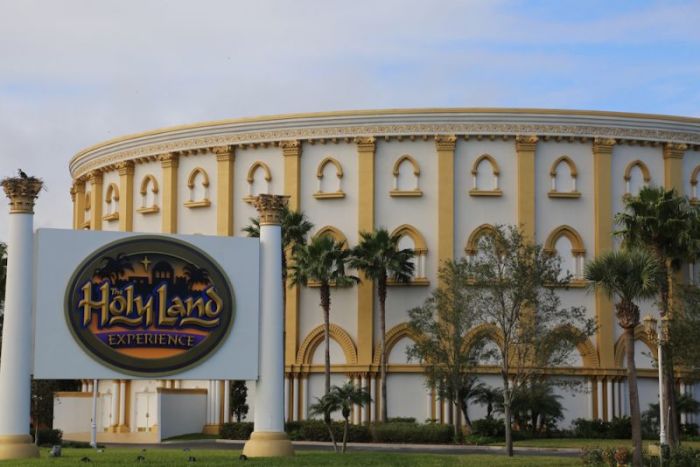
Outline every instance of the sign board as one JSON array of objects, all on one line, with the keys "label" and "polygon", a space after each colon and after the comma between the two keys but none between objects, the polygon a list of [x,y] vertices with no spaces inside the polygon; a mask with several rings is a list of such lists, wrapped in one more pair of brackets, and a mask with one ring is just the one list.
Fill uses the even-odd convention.
[{"label": "sign board", "polygon": [[136,234],[130,233],[40,229],[36,236],[34,321],[35,331],[34,377],[41,379],[81,379],[152,378],[175,376],[179,379],[257,379],[258,331],[259,241],[251,238]]}]

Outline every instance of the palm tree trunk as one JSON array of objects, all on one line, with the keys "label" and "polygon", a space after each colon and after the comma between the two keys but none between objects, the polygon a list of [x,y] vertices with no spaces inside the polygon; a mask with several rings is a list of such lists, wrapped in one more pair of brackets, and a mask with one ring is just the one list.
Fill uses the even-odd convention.
[{"label": "palm tree trunk", "polygon": [[346,448],[348,433],[348,429],[349,421],[348,417],[345,417],[344,429],[343,436],[342,449],[342,453],[346,453]]},{"label": "palm tree trunk", "polygon": [[388,422],[387,391],[387,380],[386,357],[386,316],[385,312],[386,294],[386,278],[380,278],[378,281],[378,294],[380,309],[381,354],[380,365],[381,391],[381,422]]},{"label": "palm tree trunk", "polygon": [[635,350],[634,327],[629,327],[624,330],[626,343],[626,352],[628,380],[630,407],[632,438],[634,448],[632,464],[635,467],[642,467],[642,450],[641,419],[639,397],[637,383],[637,375],[635,363]]},{"label": "palm tree trunk", "polygon": [[[675,384],[672,355],[672,351],[669,345],[664,345],[662,349],[664,353],[664,385],[665,401],[660,401],[660,410],[663,411],[666,419],[666,432],[668,444],[673,448],[678,447],[679,443],[680,429],[680,419],[677,413],[676,407]],[[662,282],[660,291],[662,308],[661,313],[662,317],[667,316],[671,317],[672,313],[671,290],[673,282],[672,265],[670,260],[664,258],[662,253],[655,251],[656,255],[662,267],[664,276],[666,280]]]},{"label": "palm tree trunk", "polygon": [[330,377],[331,373],[330,366],[330,345],[329,330],[330,322],[329,324],[330,302],[330,289],[329,284],[325,283],[320,286],[321,300],[321,304],[324,315],[324,331],[325,353],[324,361],[325,365],[324,369],[325,375],[325,393],[326,395],[330,393],[330,388],[331,384]]}]

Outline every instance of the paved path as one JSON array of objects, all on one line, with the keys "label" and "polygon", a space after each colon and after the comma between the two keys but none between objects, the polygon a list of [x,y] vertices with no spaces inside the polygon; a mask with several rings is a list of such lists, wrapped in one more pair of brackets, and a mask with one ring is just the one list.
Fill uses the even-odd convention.
[{"label": "paved path", "polygon": [[[348,451],[407,453],[422,453],[454,455],[477,454],[483,454],[504,455],[504,448],[499,446],[436,445],[412,444],[364,443],[348,443]],[[246,441],[238,440],[196,440],[184,441],[168,441],[157,444],[141,444],[107,443],[107,446],[152,449],[228,449],[237,450],[241,449]],[[580,449],[562,448],[538,448],[516,447],[514,450],[516,455],[537,456],[575,457],[580,456]],[[296,450],[332,451],[332,444],[327,442],[293,441]]]}]

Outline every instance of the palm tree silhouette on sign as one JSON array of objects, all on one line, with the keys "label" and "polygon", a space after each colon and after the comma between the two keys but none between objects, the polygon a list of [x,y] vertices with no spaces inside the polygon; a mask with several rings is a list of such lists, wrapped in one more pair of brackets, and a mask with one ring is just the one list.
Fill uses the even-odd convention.
[{"label": "palm tree silhouette on sign", "polygon": [[[184,274],[187,280],[187,285],[189,290],[192,291],[195,289],[195,285],[200,284],[204,286],[208,285],[210,282],[210,277],[208,271],[204,268],[200,268],[196,266],[191,264],[187,264],[184,268]],[[196,290],[202,290],[199,286]]]},{"label": "palm tree silhouette on sign", "polygon": [[126,271],[133,271],[129,257],[123,253],[119,253],[116,257],[106,256],[102,259],[104,265],[95,271],[95,275],[103,279],[109,279],[112,284],[116,284],[120,277],[126,273]]}]

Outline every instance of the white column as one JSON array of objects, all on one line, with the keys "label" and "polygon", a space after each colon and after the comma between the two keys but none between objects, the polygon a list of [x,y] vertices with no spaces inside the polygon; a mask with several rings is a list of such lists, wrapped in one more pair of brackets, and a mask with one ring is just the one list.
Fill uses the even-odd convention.
[{"label": "white column", "polygon": [[608,420],[610,421],[614,417],[613,410],[613,399],[614,395],[613,388],[613,383],[611,379],[608,379],[606,384],[607,398],[607,406]]},{"label": "white column", "polygon": [[119,403],[119,380],[113,380],[112,397],[112,402],[111,415],[110,426],[114,427],[118,425],[119,412],[120,408]]},{"label": "white column", "polygon": [[[680,423],[683,424],[689,423],[687,421],[687,414],[685,413],[680,413]],[[686,387],[685,383],[681,382],[679,386],[680,386],[680,395],[682,396],[686,394]]]},{"label": "white column", "polygon": [[370,394],[372,402],[370,404],[370,416],[369,418],[371,422],[375,422],[377,417],[376,416],[377,397],[376,384],[376,379],[371,376],[368,376],[368,383],[370,387]]},{"label": "white column", "polygon": [[300,386],[299,381],[301,377],[300,375],[293,375],[293,407],[292,420],[295,421],[299,419],[299,394]]},{"label": "white column", "polygon": [[603,419],[603,391],[605,390],[604,385],[602,380],[598,380],[597,382],[598,410],[598,418]]},{"label": "white column", "polygon": [[121,427],[125,425],[125,420],[126,410],[125,406],[126,398],[126,382],[123,380],[119,380],[119,391],[118,395],[119,399],[119,412],[118,425]]},{"label": "white column", "polygon": [[214,409],[213,417],[214,425],[219,425],[221,422],[221,384],[219,380],[213,381],[214,387]]},{"label": "white column", "polygon": [[228,423],[231,421],[230,418],[230,388],[231,380],[225,380],[224,385],[224,401],[223,399],[224,407],[224,419],[221,423]]},{"label": "white column", "polygon": [[289,418],[287,416],[289,412],[289,408],[290,386],[290,377],[285,376],[284,385],[284,417],[285,419]]},{"label": "white column", "polygon": [[0,459],[13,459],[39,456],[38,448],[33,445],[29,431],[31,381],[33,342],[32,314],[33,260],[33,211],[34,201],[42,185],[37,179],[14,178],[3,180],[2,185],[6,194],[10,200],[10,214],[8,218],[7,269],[2,347],[2,357],[0,364]]},{"label": "white column", "polygon": [[[366,414],[368,409],[369,403],[360,411],[360,423],[363,424],[365,423],[367,419]],[[360,377],[360,387],[366,389],[367,387],[367,379],[364,375]]]},{"label": "white column", "polygon": [[[360,414],[362,410],[362,408],[357,404],[355,404],[353,408],[352,423],[355,424],[359,424],[360,422]],[[352,377],[352,382],[353,386],[357,387],[360,385],[359,381],[359,377],[356,375]]]},{"label": "white column", "polygon": [[593,385],[594,383],[592,379],[589,379],[588,384],[587,382],[588,387],[589,401],[589,413],[591,414],[591,418],[595,418],[596,414],[593,413],[594,401],[594,396]]},{"label": "white column", "polygon": [[282,256],[281,219],[282,211],[286,203],[286,197],[262,194],[256,198],[256,207],[259,213],[260,227],[260,297],[259,350],[259,375],[256,385],[254,423],[254,432],[242,451],[247,457],[280,456],[293,455],[293,448],[284,430],[284,328],[283,285],[281,281],[282,271]]},{"label": "white column", "polygon": [[424,418],[426,420],[431,419],[432,417],[432,406],[433,408],[432,392],[431,388],[427,388],[426,391],[426,414]]}]

